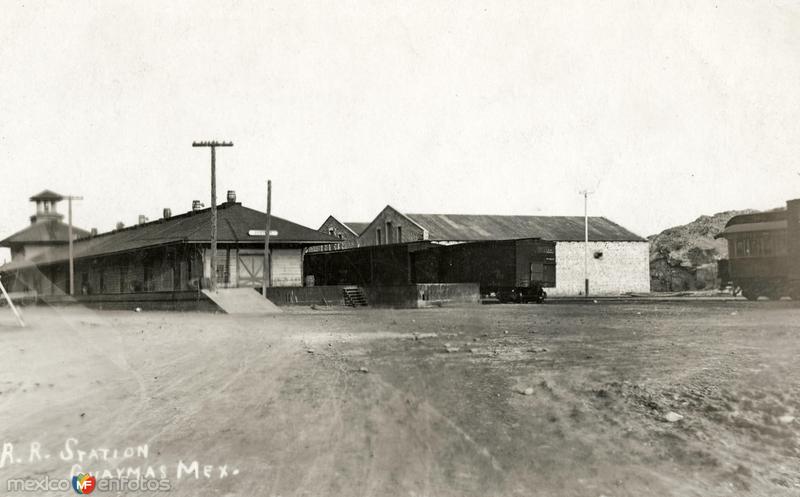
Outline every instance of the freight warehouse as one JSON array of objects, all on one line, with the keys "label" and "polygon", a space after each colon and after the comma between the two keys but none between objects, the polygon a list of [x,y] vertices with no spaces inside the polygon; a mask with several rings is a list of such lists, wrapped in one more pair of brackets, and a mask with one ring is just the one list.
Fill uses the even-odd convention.
[{"label": "freight warehouse", "polygon": [[550,296],[571,296],[584,294],[584,251],[589,254],[587,271],[590,282],[590,293],[596,295],[617,295],[627,293],[646,293],[650,291],[649,261],[649,244],[647,240],[606,218],[590,216],[588,220],[588,247],[584,242],[584,216],[520,216],[445,214],[404,214],[388,204],[370,223],[340,223],[331,215],[319,230],[338,236],[343,230],[337,226],[347,226],[350,232],[353,226],[365,226],[358,234],[357,241],[345,234],[348,248],[420,241],[427,241],[446,245],[480,241],[495,241],[534,238],[555,242],[556,252],[556,286],[547,290]]}]

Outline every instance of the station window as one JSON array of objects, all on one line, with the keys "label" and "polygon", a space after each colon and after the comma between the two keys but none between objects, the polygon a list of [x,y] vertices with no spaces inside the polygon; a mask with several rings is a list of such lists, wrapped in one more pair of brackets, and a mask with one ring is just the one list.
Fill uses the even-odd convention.
[{"label": "station window", "polygon": [[228,265],[224,263],[218,263],[216,266],[216,277],[217,283],[225,284],[229,283],[229,276]]}]

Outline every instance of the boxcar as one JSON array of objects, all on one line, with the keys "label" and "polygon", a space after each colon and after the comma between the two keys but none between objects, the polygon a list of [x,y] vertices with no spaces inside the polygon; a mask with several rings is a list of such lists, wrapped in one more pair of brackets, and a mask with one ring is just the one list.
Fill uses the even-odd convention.
[{"label": "boxcar", "polygon": [[546,296],[545,288],[555,287],[555,243],[535,238],[514,240],[469,242],[450,245],[440,245],[426,241],[363,247],[336,251],[307,253],[304,259],[304,269],[306,276],[312,276],[316,285],[344,285],[393,286],[423,283],[478,283],[482,294],[495,294],[500,301],[525,302],[529,301],[542,302]]},{"label": "boxcar", "polygon": [[546,297],[546,288],[555,286],[555,242],[547,241],[536,238],[524,239],[474,242],[443,246],[414,253],[412,257],[416,281],[420,283],[438,282],[443,283],[478,283],[482,294],[487,295],[493,294],[502,302],[542,302]]}]

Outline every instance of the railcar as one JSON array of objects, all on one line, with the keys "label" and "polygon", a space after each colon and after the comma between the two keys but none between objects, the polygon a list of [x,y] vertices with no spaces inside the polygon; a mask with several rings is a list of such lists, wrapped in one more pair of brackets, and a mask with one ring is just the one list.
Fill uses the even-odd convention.
[{"label": "railcar", "polygon": [[556,277],[555,242],[534,238],[511,240],[483,241],[442,246],[432,250],[418,251],[414,256],[417,282],[463,283],[476,281],[479,285],[481,293],[485,295],[495,295],[500,302],[543,302],[547,295],[545,288],[555,287]]},{"label": "railcar", "polygon": [[513,240],[481,241],[442,245],[426,241],[363,247],[324,252],[306,253],[304,260],[305,275],[314,275],[315,285],[344,285],[389,286],[429,283],[478,283],[482,294],[495,296],[502,302],[542,302],[547,296],[545,288],[555,287],[556,277],[555,242],[534,238]]},{"label": "railcar", "polygon": [[795,300],[800,299],[800,199],[788,200],[786,210],[781,210],[735,216],[729,220],[724,230],[717,236],[728,240],[728,259],[719,262],[719,272],[723,276],[723,284],[728,283],[750,301],[762,297],[777,299],[788,296]]}]

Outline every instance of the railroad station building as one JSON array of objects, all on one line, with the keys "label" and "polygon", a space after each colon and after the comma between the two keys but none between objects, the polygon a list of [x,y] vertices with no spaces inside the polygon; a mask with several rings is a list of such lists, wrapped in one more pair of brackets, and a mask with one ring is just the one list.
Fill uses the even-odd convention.
[{"label": "railroad station building", "polygon": [[381,245],[426,240],[437,243],[450,244],[478,241],[538,238],[556,242],[556,287],[548,290],[548,294],[559,296],[580,295],[584,294],[584,247],[588,252],[588,274],[590,282],[590,295],[617,295],[627,293],[644,293],[650,291],[649,261],[649,241],[604,217],[589,216],[588,247],[584,242],[584,216],[530,216],[439,214],[407,214],[387,205],[361,232],[358,240],[359,246]]},{"label": "railroad station building", "polygon": [[[266,223],[266,213],[245,207],[235,199],[235,192],[229,192],[228,200],[218,206],[218,247],[215,260],[211,261],[211,208],[202,208],[196,200],[191,211],[172,217],[170,209],[164,209],[162,218],[147,223],[141,215],[139,224],[98,234],[75,230],[80,236],[73,242],[75,295],[92,295],[195,292],[208,286],[213,276],[219,288],[261,287],[263,280],[264,242],[263,230]],[[17,247],[30,233],[30,228],[8,238],[1,243],[11,247],[15,257],[0,268],[4,283],[10,291],[23,292],[34,291],[38,296],[63,295],[69,291],[68,248],[61,224],[52,224],[54,242],[34,251],[29,250],[29,246],[39,247],[36,242]],[[303,286],[303,255],[312,246],[335,243],[338,239],[273,215],[270,241],[269,286]],[[37,204],[37,221],[45,214],[49,224],[53,216],[52,206],[45,205],[41,195],[32,198]],[[50,236],[49,231],[34,223],[37,234]]]}]

